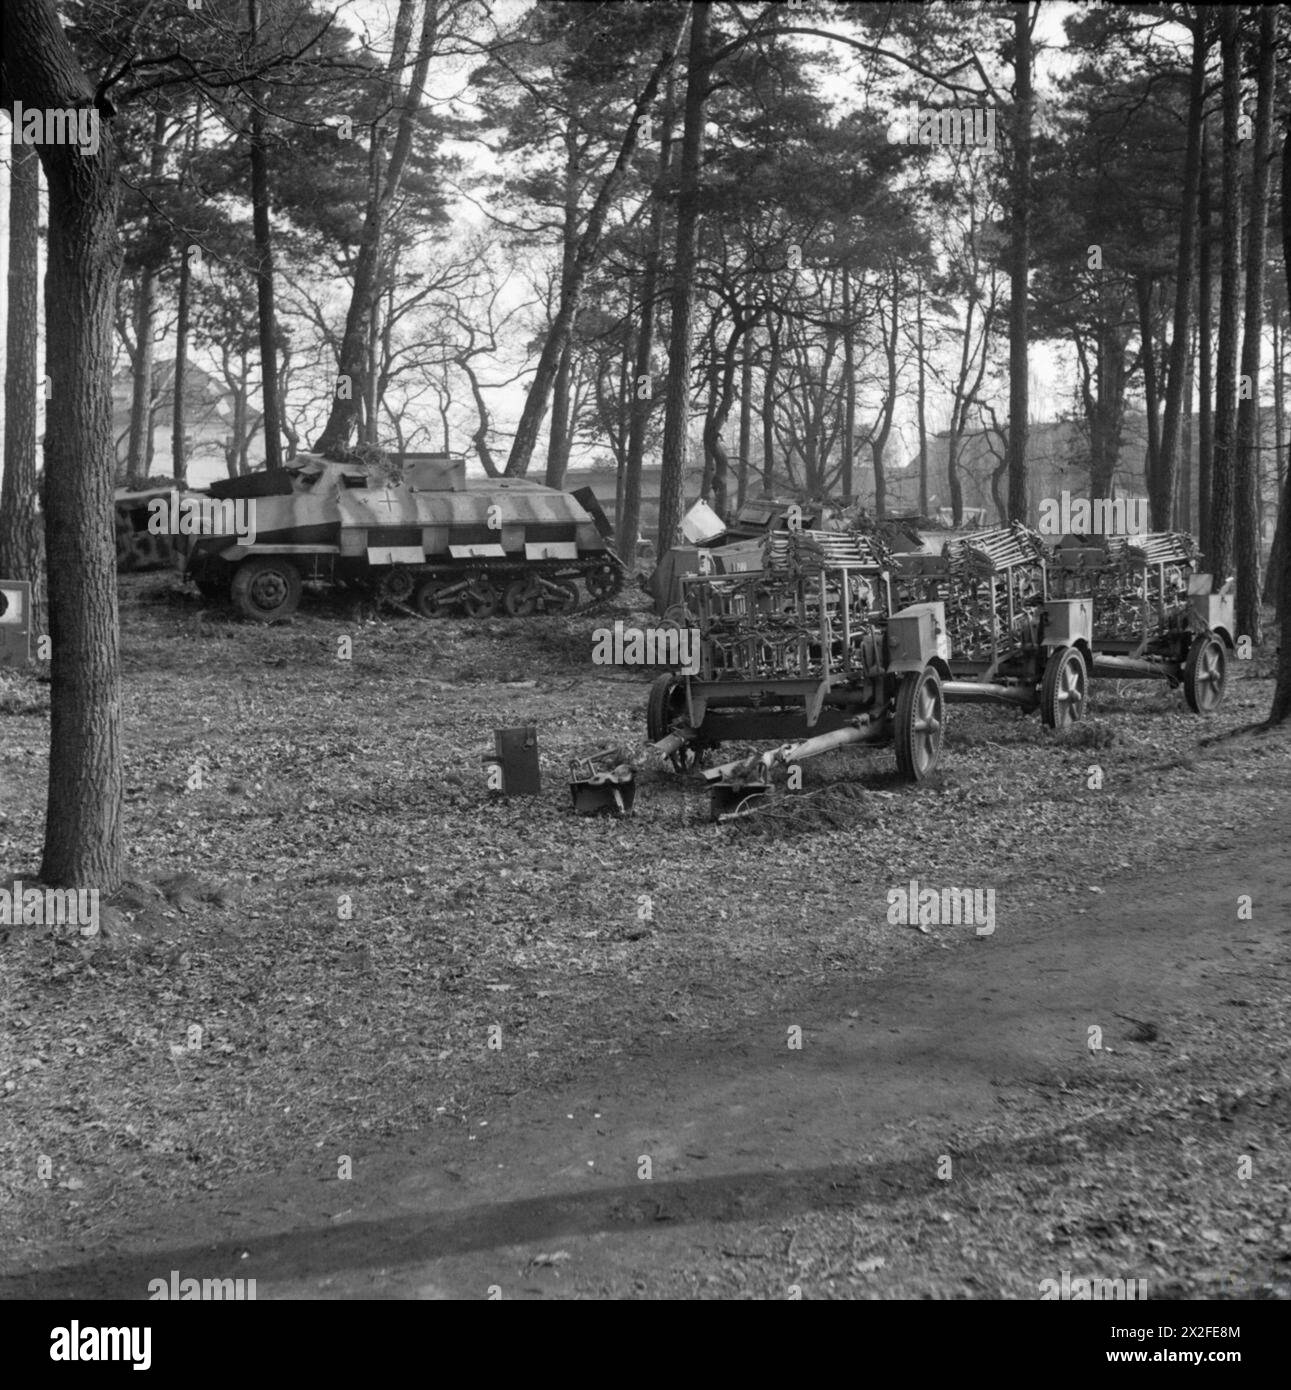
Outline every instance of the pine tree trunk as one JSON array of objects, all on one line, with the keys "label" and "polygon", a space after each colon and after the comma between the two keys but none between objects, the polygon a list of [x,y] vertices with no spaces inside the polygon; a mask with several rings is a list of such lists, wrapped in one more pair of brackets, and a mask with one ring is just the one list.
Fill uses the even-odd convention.
[{"label": "pine tree trunk", "polygon": [[[1280,326],[1280,313],[1274,312],[1273,321],[1274,401],[1276,471],[1277,485],[1275,495],[1281,500],[1288,471],[1286,464],[1286,437],[1284,420],[1285,382],[1283,358],[1284,342]],[[1279,506],[1273,539],[1268,559],[1262,598],[1266,604],[1276,604],[1281,564],[1282,550],[1286,540],[1287,515],[1285,506]]]},{"label": "pine tree trunk", "polygon": [[1261,539],[1260,502],[1260,395],[1259,378],[1263,328],[1264,284],[1270,166],[1272,147],[1272,116],[1276,11],[1266,5],[1260,8],[1260,34],[1257,97],[1249,216],[1241,376],[1251,389],[1239,400],[1237,416],[1234,532],[1237,575],[1236,622],[1239,634],[1249,636],[1256,645],[1261,643],[1260,562]]},{"label": "pine tree trunk", "polygon": [[570,389],[572,370],[572,341],[567,336],[554,379],[552,393],[552,410],[545,478],[545,485],[555,488],[562,488],[570,451]]},{"label": "pine tree trunk", "polygon": [[739,442],[739,459],[737,483],[737,512],[746,502],[752,435],[753,340],[752,331],[746,337],[741,369]]},{"label": "pine tree trunk", "polygon": [[768,310],[769,351],[765,370],[764,393],[761,410],[761,420],[763,440],[762,488],[763,496],[772,496],[774,492],[775,416],[774,395],[781,359],[781,345],[777,327]]},{"label": "pine tree trunk", "polygon": [[676,248],[672,270],[670,344],[660,487],[660,505],[657,547],[661,557],[673,544],[682,518],[690,404],[691,334],[697,254],[700,181],[709,80],[708,42],[711,4],[702,0],[690,7],[691,29],[677,205]]},{"label": "pine tree trunk", "polygon": [[[45,435],[45,513],[52,657],[49,779],[41,878],[48,886],[117,889],[122,877],[122,799],[121,702],[113,498],[112,380],[114,311],[121,258],[117,219],[116,143],[109,119],[101,119],[97,151],[49,142],[38,147],[49,192],[49,238],[45,289],[47,373],[51,387]],[[93,92],[65,36],[51,0],[8,0],[0,104],[46,109],[91,106]]]},{"label": "pine tree trunk", "polygon": [[[1281,496],[1278,527],[1283,536],[1276,603],[1280,633],[1274,697],[1268,721],[1270,725],[1284,723],[1291,715],[1291,635],[1287,634],[1288,617],[1291,613],[1291,549],[1286,533],[1291,513],[1291,460],[1287,462]],[[1289,115],[1283,141],[1281,176],[1281,205],[1284,210],[1291,207],[1291,115]],[[1282,242],[1284,281],[1291,306],[1291,218],[1284,212],[1282,218]]]},{"label": "pine tree trunk", "polygon": [[1012,520],[1027,520],[1026,467],[1029,421],[1028,280],[1030,249],[1030,223],[1032,139],[1032,56],[1029,3],[1013,4],[1015,85],[1014,170],[1010,256],[1009,439],[1009,512]]},{"label": "pine tree trunk", "polygon": [[1208,167],[1208,141],[1203,127],[1202,150],[1202,172],[1199,199],[1198,274],[1198,313],[1199,335],[1198,390],[1197,511],[1197,533],[1203,556],[1208,562],[1211,549],[1211,505],[1214,439],[1213,324],[1213,296],[1210,181]]},{"label": "pine tree trunk", "polygon": [[1193,528],[1193,450],[1194,438],[1193,405],[1195,382],[1196,334],[1192,333],[1189,348],[1182,405],[1182,441],[1177,508],[1177,523],[1180,530],[1191,533]]},{"label": "pine tree trunk", "polygon": [[[172,475],[181,489],[185,486],[188,457],[186,444],[187,424],[187,372],[191,309],[191,253],[201,250],[181,237],[177,295],[176,344],[172,388]],[[181,193],[186,189],[189,169],[201,137],[203,105],[200,96],[195,105],[192,125],[187,136],[183,165],[178,178]]]},{"label": "pine tree trunk", "polygon": [[646,435],[654,408],[652,364],[664,233],[664,192],[670,164],[675,106],[675,72],[670,66],[660,128],[660,158],[658,174],[652,193],[652,206],[641,293],[640,318],[637,331],[628,452],[625,474],[622,526],[616,521],[616,540],[622,553],[634,558],[640,537],[642,470]]},{"label": "pine tree trunk", "polygon": [[841,491],[844,503],[850,503],[854,487],[856,397],[855,370],[855,326],[852,320],[852,299],[849,269],[845,265],[842,270],[842,304],[844,364],[844,425],[843,430]]},{"label": "pine tree trunk", "polygon": [[891,323],[890,334],[884,324],[884,350],[887,366],[886,390],[877,429],[872,440],[872,453],[875,481],[875,517],[882,521],[886,515],[886,482],[884,458],[893,423],[897,401],[899,328],[900,311],[899,274],[895,269],[892,274]]},{"label": "pine tree trunk", "polygon": [[135,309],[136,350],[132,366],[132,395],[125,471],[127,488],[143,488],[146,475],[145,446],[146,417],[151,390],[154,354],[155,273],[149,265],[140,270]]},{"label": "pine tree trunk", "polygon": [[1181,213],[1175,281],[1175,300],[1158,463],[1148,489],[1153,528],[1166,531],[1172,527],[1176,468],[1175,452],[1178,435],[1189,335],[1197,204],[1200,173],[1201,133],[1209,23],[1206,10],[1199,8],[1193,17],[1193,47],[1191,64]]},{"label": "pine tree trunk", "polygon": [[[562,488],[570,450],[570,384],[572,372],[572,333],[561,354],[552,390],[551,420],[545,481],[548,487]],[[561,301],[568,297],[578,240],[578,190],[579,156],[576,128],[571,117],[566,127],[565,136],[564,204],[562,260],[560,293]]]},{"label": "pine tree trunk", "polygon": [[1145,461],[1145,479],[1150,499],[1159,485],[1161,449],[1160,438],[1160,402],[1156,369],[1156,352],[1151,313],[1152,281],[1148,275],[1139,275],[1136,280],[1147,433],[1147,453]]},{"label": "pine tree trunk", "polygon": [[0,577],[31,583],[31,631],[40,636],[48,631],[44,537],[37,486],[36,440],[39,264],[39,158],[33,146],[11,145],[9,205],[3,483],[0,487]]},{"label": "pine tree trunk", "polygon": [[928,452],[926,374],[924,350],[923,278],[919,275],[916,324],[917,328],[918,379],[917,390],[917,422],[919,442],[919,512],[922,517],[929,516],[928,475]]},{"label": "pine tree trunk", "polygon": [[188,456],[185,439],[187,428],[186,394],[187,384],[187,356],[190,325],[191,271],[189,261],[189,246],[182,243],[178,279],[177,299],[176,344],[172,388],[172,475],[180,488],[185,487]]},{"label": "pine tree trunk", "polygon": [[[136,350],[133,364],[131,409],[126,464],[127,485],[134,487],[143,487],[149,471],[149,416],[153,406],[154,337],[157,282],[155,265],[150,261],[140,268],[135,314]],[[155,113],[148,174],[154,187],[160,182],[164,169],[165,146],[163,142],[166,122],[164,113]],[[152,233],[154,220],[150,215],[145,239]]]},{"label": "pine tree trunk", "polygon": [[1241,301],[1240,231],[1241,227],[1240,188],[1241,147],[1237,136],[1240,112],[1240,73],[1239,12],[1233,7],[1222,7],[1220,13],[1223,66],[1223,151],[1221,217],[1221,286],[1211,507],[1211,548],[1207,563],[1219,584],[1233,573],[1236,400]]},{"label": "pine tree trunk", "polygon": [[[253,235],[254,242],[266,468],[272,472],[282,465],[279,424],[275,287],[263,102],[263,83],[253,85],[250,122],[250,153]],[[248,0],[248,17],[252,45],[258,37],[258,0]]]}]

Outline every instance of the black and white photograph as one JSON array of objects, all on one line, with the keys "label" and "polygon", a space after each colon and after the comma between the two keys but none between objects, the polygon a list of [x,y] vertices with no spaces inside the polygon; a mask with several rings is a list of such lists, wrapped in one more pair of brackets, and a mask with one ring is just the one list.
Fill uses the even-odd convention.
[{"label": "black and white photograph", "polygon": [[1291,1300],[1291,648],[1279,625],[1291,612],[1291,19],[1282,5],[491,0],[5,0],[0,171],[4,399],[0,519],[0,1308],[7,1343],[45,1377],[78,1360],[170,1376],[250,1364],[306,1374],[307,1360],[254,1360],[244,1329],[285,1328],[326,1375],[329,1337],[425,1335],[399,1310],[418,1301],[841,1302],[886,1305],[864,1329],[928,1367],[967,1309],[1039,1339],[1032,1366],[1255,1364],[1272,1347],[1269,1305]]}]

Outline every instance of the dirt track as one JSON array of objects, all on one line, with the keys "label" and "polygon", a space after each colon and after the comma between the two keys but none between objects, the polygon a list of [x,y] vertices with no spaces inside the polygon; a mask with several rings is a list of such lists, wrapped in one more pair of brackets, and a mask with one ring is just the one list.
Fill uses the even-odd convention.
[{"label": "dirt track", "polygon": [[[0,1281],[0,1296],[143,1297],[152,1277],[254,1277],[266,1297],[500,1297],[843,1296],[1038,1297],[1039,1281],[1062,1273],[1148,1278],[1151,1296],[1286,1297],[1291,1290],[1291,1208],[1284,1162],[1291,1125],[1285,1043],[1291,874],[1286,825],[1266,821],[1238,844],[1223,841],[1161,883],[1104,879],[1106,890],[1083,916],[1037,904],[1026,925],[957,939],[866,983],[845,983],[740,1023],[739,1038],[667,1042],[605,1064],[559,1094],[514,1096],[470,1126],[433,1128],[354,1156],[350,1182],[291,1171],[142,1219],[115,1254]],[[1253,898],[1252,920],[1237,920],[1237,894]],[[1103,1029],[1103,1051],[1089,1051],[1089,1027]],[[787,1029],[803,1028],[802,1050],[789,1050]],[[1238,1178],[1240,1156],[1253,1158],[1251,1178]],[[943,1154],[954,1163],[948,1182],[936,1170]],[[640,1157],[650,1157],[653,1176],[638,1177]]]}]

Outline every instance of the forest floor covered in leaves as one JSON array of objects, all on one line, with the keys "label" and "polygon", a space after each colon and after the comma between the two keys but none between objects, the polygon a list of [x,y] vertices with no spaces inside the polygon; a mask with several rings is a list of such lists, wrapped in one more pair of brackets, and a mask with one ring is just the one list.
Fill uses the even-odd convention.
[{"label": "forest floor covered in leaves", "polygon": [[[143,1291],[186,1248],[223,1240],[235,1269],[287,1294],[517,1294],[768,1296],[1034,1296],[1041,1276],[1141,1276],[1182,1296],[1286,1296],[1291,1279],[1286,945],[1291,911],[1291,734],[1221,736],[1263,717],[1272,696],[1267,657],[1235,665],[1225,706],[1202,722],[1164,684],[1097,683],[1086,722],[1061,736],[1012,709],[951,707],[941,772],[915,790],[897,782],[891,750],[841,753],[804,764],[804,790],[741,822],[711,824],[705,786],[660,773],[641,779],[633,817],[617,822],[573,817],[566,782],[570,756],[641,739],[648,673],[592,667],[592,630],[642,612],[628,593],[593,615],[481,623],[379,617],[315,596],[289,625],[260,629],[204,607],[167,576],[127,578],[122,593],[128,883],[89,940],[67,929],[9,928],[0,957],[0,1294]],[[0,674],[0,881],[36,879],[44,808],[49,688],[30,675]],[[996,932],[889,925],[887,892],[910,881],[996,890]],[[493,800],[482,768],[497,726],[538,725],[545,788],[538,799]],[[332,1238],[326,1260],[292,1240],[320,1230]],[[637,1173],[641,1155],[653,1155],[657,1202]],[[977,1070],[955,1078],[965,1028]],[[409,1213],[459,1211],[447,1228]]]}]

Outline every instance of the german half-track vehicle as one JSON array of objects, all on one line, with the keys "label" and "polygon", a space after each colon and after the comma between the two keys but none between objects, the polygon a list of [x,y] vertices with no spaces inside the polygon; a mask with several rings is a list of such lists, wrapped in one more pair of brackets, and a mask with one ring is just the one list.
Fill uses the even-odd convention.
[{"label": "german half-track vehicle", "polygon": [[580,582],[592,602],[609,597],[622,587],[625,570],[595,518],[569,494],[520,478],[466,479],[463,461],[445,456],[406,460],[400,480],[392,483],[380,466],[300,454],[283,470],[255,473],[211,485],[211,497],[220,503],[255,504],[244,513],[255,524],[240,535],[229,530],[175,537],[180,566],[210,601],[229,598],[244,617],[264,623],[286,617],[296,609],[306,580],[364,588],[429,618],[462,614],[479,619],[503,612],[512,616],[571,612],[581,603]]}]

